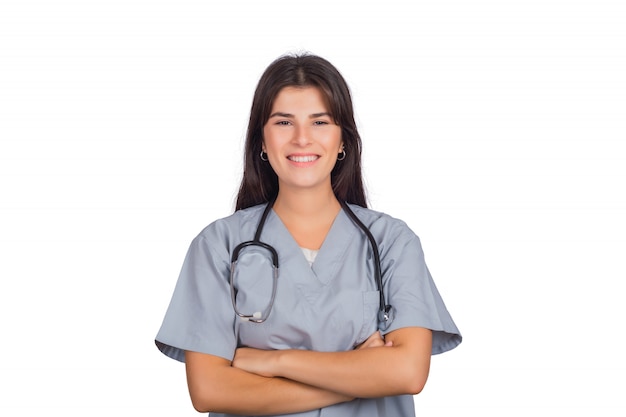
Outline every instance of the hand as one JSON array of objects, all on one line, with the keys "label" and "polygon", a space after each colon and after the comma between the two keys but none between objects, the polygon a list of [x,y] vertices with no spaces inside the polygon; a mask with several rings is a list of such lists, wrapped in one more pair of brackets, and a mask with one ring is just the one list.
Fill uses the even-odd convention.
[{"label": "hand", "polygon": [[251,348],[238,348],[235,353],[231,366],[251,373],[266,377],[272,377],[276,376],[272,371],[273,360],[280,351],[263,350]]},{"label": "hand", "polygon": [[354,349],[362,349],[376,347],[389,347],[393,346],[393,342],[390,341],[386,342],[384,338],[377,329],[367,340],[366,340]]}]

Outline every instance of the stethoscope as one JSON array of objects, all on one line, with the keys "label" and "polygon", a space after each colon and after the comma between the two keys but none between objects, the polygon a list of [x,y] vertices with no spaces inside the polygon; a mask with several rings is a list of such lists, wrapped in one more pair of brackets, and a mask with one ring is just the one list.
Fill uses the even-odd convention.
[{"label": "stethoscope", "polygon": [[[258,224],[256,232],[253,240],[240,243],[235,247],[231,258],[230,283],[231,298],[234,310],[238,317],[245,321],[256,323],[262,323],[266,321],[270,314],[275,300],[279,271],[278,252],[270,245],[260,241],[260,237],[267,218],[272,208],[276,198],[274,197],[267,204]],[[258,311],[251,314],[244,314],[238,310],[236,302],[237,291],[234,284],[235,271],[238,258],[242,249],[253,246],[265,249],[271,255],[273,271],[272,276],[273,283],[270,301],[266,309],[262,312]],[[364,233],[367,237],[373,252],[374,274],[377,287],[379,294],[379,305],[378,320],[385,323],[390,320],[392,306],[386,304],[383,286],[380,256],[377,244],[372,234],[345,202],[340,200],[340,204],[344,211],[351,219]]]}]

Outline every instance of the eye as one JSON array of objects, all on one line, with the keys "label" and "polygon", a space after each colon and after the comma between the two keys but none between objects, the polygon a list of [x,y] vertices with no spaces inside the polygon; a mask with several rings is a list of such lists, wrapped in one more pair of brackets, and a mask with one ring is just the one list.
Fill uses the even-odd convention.
[{"label": "eye", "polygon": [[329,123],[329,122],[322,120],[316,120],[318,121],[314,121],[314,125],[319,125],[317,126],[324,125],[328,125]]},{"label": "eye", "polygon": [[276,122],[276,125],[282,126],[286,126],[290,125],[290,122],[285,120],[281,120],[281,121]]}]

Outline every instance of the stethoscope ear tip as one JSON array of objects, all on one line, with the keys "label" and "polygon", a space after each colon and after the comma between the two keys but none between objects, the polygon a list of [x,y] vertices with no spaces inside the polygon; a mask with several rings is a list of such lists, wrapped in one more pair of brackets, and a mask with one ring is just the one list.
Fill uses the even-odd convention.
[{"label": "stethoscope ear tip", "polygon": [[253,322],[259,322],[259,318],[260,320],[262,316],[262,313],[258,311],[256,312],[255,312],[250,316],[240,316],[240,320],[244,322],[252,321]]},{"label": "stethoscope ear tip", "polygon": [[392,318],[393,314],[392,307],[391,305],[386,305],[384,311],[379,311],[379,321],[385,323],[389,322]]}]

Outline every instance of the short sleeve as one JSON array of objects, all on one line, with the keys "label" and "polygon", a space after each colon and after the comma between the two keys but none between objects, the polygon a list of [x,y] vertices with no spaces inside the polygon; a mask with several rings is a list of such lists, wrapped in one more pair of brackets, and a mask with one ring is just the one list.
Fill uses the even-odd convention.
[{"label": "short sleeve", "polygon": [[184,363],[184,351],[188,350],[215,355],[232,361],[236,345],[236,338],[234,332],[234,316],[230,296],[230,288],[228,283],[229,259],[225,249],[220,251],[216,243],[224,240],[225,236],[220,236],[215,227],[210,226],[192,241],[188,251],[170,303],[155,342],[160,351],[172,358]]},{"label": "short sleeve", "polygon": [[439,354],[455,348],[462,340],[461,335],[446,307],[426,265],[423,252],[419,238],[407,228],[402,237],[397,239],[385,256],[383,281],[388,303],[392,305],[393,310],[392,321],[384,331],[386,333],[405,327],[423,327],[433,330],[433,339],[432,354]]}]

